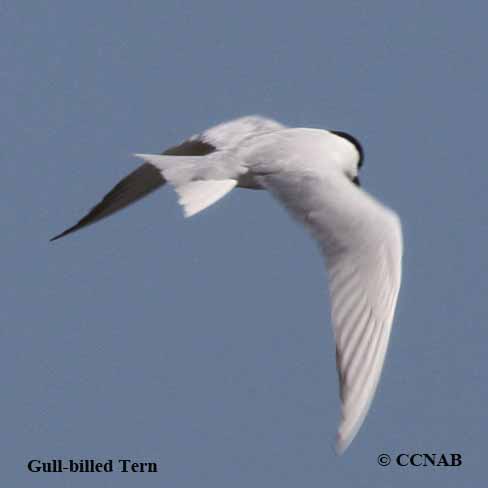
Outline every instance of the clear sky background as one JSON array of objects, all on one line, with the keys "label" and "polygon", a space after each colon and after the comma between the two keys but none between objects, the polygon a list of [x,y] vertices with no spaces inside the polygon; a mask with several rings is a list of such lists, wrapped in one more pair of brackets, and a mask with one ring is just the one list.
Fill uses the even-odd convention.
[{"label": "clear sky background", "polygon": [[[406,2],[172,1],[32,2],[0,2],[0,42],[1,277],[0,381],[1,391],[0,479],[3,486],[142,487],[343,487],[480,486],[486,475],[487,401],[487,251],[488,247],[487,190],[487,8],[484,2]],[[267,193],[238,190],[192,220],[185,220],[169,187],[104,222],[53,244],[47,240],[80,218],[118,180],[137,165],[133,152],[157,152],[219,121],[256,112],[290,125],[348,130],[364,143],[366,158],[361,177],[364,187],[401,214],[405,239],[404,280],[382,381],[366,422],[344,457],[335,456],[333,445],[339,418],[338,388],[323,261],[313,241]],[[159,474],[33,474],[26,471],[28,459],[117,458],[158,462]],[[461,468],[377,466],[378,454],[461,452],[464,463]]]}]

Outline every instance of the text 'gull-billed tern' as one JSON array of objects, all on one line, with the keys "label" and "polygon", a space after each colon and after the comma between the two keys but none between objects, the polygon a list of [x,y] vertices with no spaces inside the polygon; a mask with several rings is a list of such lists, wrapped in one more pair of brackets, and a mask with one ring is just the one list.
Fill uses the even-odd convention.
[{"label": "text 'gull-billed tern'", "polygon": [[117,184],[92,210],[75,225],[52,239],[57,239],[106,217],[143,197],[168,182],[174,187],[186,217],[190,217],[211,205],[236,187],[267,190],[307,227],[320,246],[327,263],[331,304],[331,315],[336,343],[336,358],[340,384],[341,416],[336,448],[340,454],[348,447],[364,421],[378,384],[386,353],[401,281],[402,237],[400,221],[396,214],[360,188],[358,173],[364,156],[359,141],[347,133],[309,128],[288,128],[275,121],[257,116],[236,119],[213,127],[158,155],[138,154],[145,162]]}]

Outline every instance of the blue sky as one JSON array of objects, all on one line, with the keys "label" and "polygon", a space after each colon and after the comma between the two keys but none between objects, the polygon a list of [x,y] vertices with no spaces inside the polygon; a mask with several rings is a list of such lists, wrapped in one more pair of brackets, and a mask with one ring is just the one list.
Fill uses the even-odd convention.
[{"label": "blue sky", "polygon": [[[481,2],[325,2],[113,1],[76,3],[54,0],[48,3],[11,2],[0,5],[1,104],[2,166],[0,216],[4,230],[0,244],[3,282],[0,353],[2,479],[16,486],[96,486],[280,486],[456,486],[486,480],[483,463],[487,432],[486,279],[488,236],[486,184],[488,173],[486,157],[486,5]],[[405,239],[404,280],[382,381],[363,428],[345,455],[337,458],[332,448],[339,417],[338,390],[324,266],[314,242],[267,193],[238,190],[195,218],[184,220],[171,189],[165,189],[106,221],[53,244],[47,240],[82,216],[115,182],[138,164],[132,152],[157,152],[213,124],[237,116],[259,113],[289,125],[348,130],[362,141],[366,154],[361,179],[364,187],[401,214]],[[158,462],[159,474],[63,475],[27,473],[29,459],[120,458]],[[462,453],[464,464],[458,468],[379,467],[375,460],[380,453],[402,453]]]}]

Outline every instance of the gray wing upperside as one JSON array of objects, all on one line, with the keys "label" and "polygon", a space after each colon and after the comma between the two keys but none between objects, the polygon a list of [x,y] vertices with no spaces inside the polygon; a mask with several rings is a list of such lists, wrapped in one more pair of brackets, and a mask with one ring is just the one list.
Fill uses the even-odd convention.
[{"label": "gray wing upperside", "polygon": [[[193,136],[179,145],[170,148],[163,152],[162,155],[175,156],[205,156],[213,152],[235,146],[247,137],[267,132],[279,130],[286,127],[274,120],[259,116],[246,116],[219,124],[199,134]],[[53,241],[86,227],[113,214],[146,196],[166,183],[159,169],[148,163],[144,163],[116,184],[108,194],[80,220],[76,224],[49,240]],[[254,188],[243,179],[241,186]]]},{"label": "gray wing upperside", "polygon": [[[165,184],[166,182],[159,170],[149,163],[144,163],[116,184],[103,198],[99,203],[95,206],[81,219],[76,224],[50,239],[50,241],[54,241],[58,239],[81,229],[113,214],[148,195]],[[203,156],[215,151],[217,149],[213,145],[198,139],[192,139],[170,148],[162,153],[163,155],[182,156]]]}]

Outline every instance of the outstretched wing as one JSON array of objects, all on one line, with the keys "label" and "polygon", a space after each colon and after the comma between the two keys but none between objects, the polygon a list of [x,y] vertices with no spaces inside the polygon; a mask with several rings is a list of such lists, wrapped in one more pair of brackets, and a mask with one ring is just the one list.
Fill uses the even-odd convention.
[{"label": "outstretched wing", "polygon": [[[116,184],[103,198],[98,204],[94,207],[80,220],[74,225],[51,239],[51,241],[58,239],[109,216],[146,196],[163,185],[165,181],[160,171],[152,165],[148,163],[144,163]],[[202,141],[196,140],[186,141],[179,145],[166,150],[163,154],[177,156],[200,156],[208,154],[215,151],[215,147]]]},{"label": "outstretched wing", "polygon": [[[284,128],[281,124],[272,120],[257,116],[249,116],[236,119],[213,127],[200,134],[193,136],[186,141],[163,152],[162,155],[191,157],[205,156],[219,150],[234,146],[247,137]],[[144,163],[115,185],[111,191],[77,223],[51,239],[53,241],[76,231],[109,216],[142,198],[163,185],[166,181],[159,170],[149,163]]]},{"label": "outstretched wing", "polygon": [[344,175],[338,175],[324,179],[297,173],[264,176],[261,183],[308,227],[319,243],[327,262],[333,327],[336,340],[337,366],[339,375],[342,417],[337,437],[337,450],[340,454],[348,447],[364,421],[378,384],[384,361],[388,343],[401,280],[402,235],[399,219],[395,214],[348,180]]},{"label": "outstretched wing", "polygon": [[145,163],[124,178],[94,207],[74,225],[66,230],[50,239],[52,241],[56,240],[113,214],[147,195],[164,184],[164,180],[160,172],[151,165]]}]

